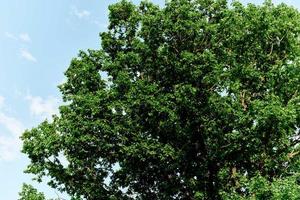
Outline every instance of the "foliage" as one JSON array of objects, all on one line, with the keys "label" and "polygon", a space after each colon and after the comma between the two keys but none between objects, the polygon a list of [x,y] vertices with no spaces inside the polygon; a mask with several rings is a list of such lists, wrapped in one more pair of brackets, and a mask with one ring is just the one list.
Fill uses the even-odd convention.
[{"label": "foliage", "polygon": [[161,8],[147,1],[141,2],[139,6],[124,0],[110,6],[108,31],[101,33],[102,49],[96,50],[80,51],[78,58],[73,59],[66,73],[67,81],[59,87],[65,102],[60,108],[60,114],[23,134],[23,152],[27,154],[31,161],[26,172],[36,174],[37,181],[47,175],[51,180],[49,184],[79,199],[95,200],[134,199],[205,199],[213,200],[222,199],[298,199],[299,188],[295,180],[295,174],[299,173],[298,128],[300,124],[300,89],[299,46],[300,19],[298,11],[284,4],[276,6],[269,1],[260,6],[251,4],[244,6],[235,0],[230,6],[226,0],[168,0],[165,7]]},{"label": "foliage", "polygon": [[32,186],[27,184],[23,184],[22,190],[19,194],[20,197],[19,200],[46,200],[44,194],[39,192]]},{"label": "foliage", "polygon": [[251,180],[245,180],[241,182],[244,193],[238,193],[237,191],[227,192],[221,192],[222,196],[222,199],[227,200],[244,200],[248,199],[253,200],[259,199],[260,200],[268,199],[281,200],[296,200],[300,199],[300,193],[299,176],[292,176],[287,178],[281,179],[275,179],[271,182],[266,179],[260,175],[258,175],[251,178]]}]

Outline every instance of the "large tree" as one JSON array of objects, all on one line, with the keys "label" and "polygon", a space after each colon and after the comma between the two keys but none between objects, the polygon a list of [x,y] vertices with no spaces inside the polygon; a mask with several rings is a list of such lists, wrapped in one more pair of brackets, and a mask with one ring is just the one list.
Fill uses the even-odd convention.
[{"label": "large tree", "polygon": [[[37,175],[38,181],[44,176],[50,177],[50,185],[68,193],[74,198],[91,200],[136,199],[146,200],[151,199],[182,199],[186,200],[199,199],[236,199],[240,198],[277,199],[276,195],[282,195],[284,200],[287,196],[275,189],[287,184],[291,191],[298,191],[297,176],[299,172],[298,129],[300,125],[300,69],[299,65],[300,43],[300,15],[297,10],[284,4],[275,6],[268,0],[261,6],[250,4],[245,6],[235,0],[231,5],[225,0],[169,0],[162,8],[147,1],[142,2],[138,5],[124,0],[110,6],[108,31],[101,33],[102,47],[98,50],[81,51],[78,57],[73,60],[65,73],[67,80],[60,88],[65,103],[60,108],[60,114],[32,129],[25,132],[22,137],[24,142],[23,151],[30,158],[31,162],[26,171]],[[300,197],[293,193],[295,199]]]}]

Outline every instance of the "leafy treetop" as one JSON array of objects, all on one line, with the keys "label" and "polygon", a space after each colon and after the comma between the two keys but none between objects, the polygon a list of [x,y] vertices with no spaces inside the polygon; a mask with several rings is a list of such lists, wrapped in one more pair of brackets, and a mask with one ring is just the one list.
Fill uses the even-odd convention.
[{"label": "leafy treetop", "polygon": [[[200,199],[236,199],[240,198],[279,199],[276,183],[286,184],[296,192],[298,188],[296,181],[299,170],[298,129],[300,122],[300,84],[299,49],[300,16],[297,10],[284,4],[274,6],[270,0],[259,6],[251,4],[244,6],[235,0],[230,6],[226,0],[170,0],[161,8],[145,0],[137,6],[128,1],[122,0],[110,7],[108,31],[101,33],[102,49],[96,50],[80,51],[78,58],[73,59],[65,74],[68,80],[60,88],[65,104],[61,106],[59,116],[54,116],[52,122],[45,121],[37,127],[25,132],[22,137],[24,142],[23,151],[31,160],[26,172],[35,174],[38,181],[44,176],[50,177],[50,185],[68,193],[75,199],[100,200],[129,199],[181,199],[185,200]],[[260,185],[263,189],[258,191],[256,185]]]}]

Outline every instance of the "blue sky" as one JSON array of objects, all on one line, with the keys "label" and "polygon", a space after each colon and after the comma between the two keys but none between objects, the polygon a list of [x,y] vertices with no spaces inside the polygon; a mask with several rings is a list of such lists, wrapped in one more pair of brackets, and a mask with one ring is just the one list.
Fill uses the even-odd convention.
[{"label": "blue sky", "polygon": [[[107,6],[117,0],[42,0],[28,0],[24,1],[16,0],[1,0],[0,13],[0,181],[0,199],[7,200],[16,200],[23,182],[30,182],[31,176],[22,173],[29,161],[25,156],[20,153],[21,142],[18,138],[23,131],[37,125],[46,118],[57,112],[57,108],[61,100],[59,92],[56,86],[64,80],[63,73],[67,68],[71,59],[76,56],[79,50],[84,50],[89,48],[96,49],[100,47],[99,32],[105,31],[107,24]],[[34,184],[39,190],[45,192],[48,197],[56,197],[56,192],[45,185],[47,184]],[[294,0],[278,1],[274,3],[283,2],[300,8],[300,1]],[[243,3],[261,3],[263,0],[244,0]],[[155,0],[156,3],[162,3],[162,0]]]}]

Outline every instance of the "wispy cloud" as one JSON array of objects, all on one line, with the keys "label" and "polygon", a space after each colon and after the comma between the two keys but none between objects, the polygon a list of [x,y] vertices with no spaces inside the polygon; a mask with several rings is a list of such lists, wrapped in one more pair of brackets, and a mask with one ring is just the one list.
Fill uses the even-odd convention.
[{"label": "wispy cloud", "polygon": [[22,123],[16,119],[12,117],[7,116],[7,115],[2,112],[0,114],[0,124],[4,126],[13,136],[19,137],[20,133],[24,130]]},{"label": "wispy cloud", "polygon": [[31,39],[28,33],[22,33],[20,34],[19,35],[19,39],[24,42],[31,42]]},{"label": "wispy cloud", "polygon": [[21,149],[21,142],[18,138],[14,137],[0,136],[0,161],[13,161],[18,158],[19,153]]},{"label": "wispy cloud", "polygon": [[21,57],[29,61],[33,62],[37,62],[37,60],[28,50],[24,49],[20,49],[20,53]]},{"label": "wispy cloud", "polygon": [[5,32],[5,36],[10,39],[14,40],[18,40],[18,39],[14,34],[7,32]]},{"label": "wispy cloud", "polygon": [[75,16],[80,19],[86,18],[90,17],[91,13],[87,10],[79,10],[76,6],[72,6],[71,9],[71,14]]},{"label": "wispy cloud", "polygon": [[[20,151],[21,146],[21,142],[19,138],[22,133],[25,129],[22,123],[17,119],[6,114],[1,110],[0,111],[0,129],[5,132],[0,132],[0,161],[11,161],[15,160],[18,156]],[[4,107],[4,97],[1,97],[2,101],[1,106]],[[3,133],[6,132],[6,134]]]},{"label": "wispy cloud", "polygon": [[[77,8],[79,7],[73,6],[72,5],[69,15],[70,13],[70,17],[71,16],[81,20],[85,20],[85,21],[90,23],[91,24],[95,25],[101,28],[107,28],[108,24],[102,22],[93,16],[93,15],[90,11],[82,9]],[[71,20],[72,19],[68,18],[66,20],[67,23],[72,24]]]},{"label": "wispy cloud", "polygon": [[29,106],[31,114],[37,116],[44,118],[51,118],[51,116],[58,113],[58,109],[59,101],[58,99],[53,97],[49,97],[44,99],[43,98],[39,96],[35,96],[27,95],[25,99],[29,101]]},{"label": "wispy cloud", "polygon": [[[17,37],[16,35],[9,32],[5,32],[5,36],[10,39],[16,41],[21,44],[22,43],[27,43],[31,42],[31,39],[28,33],[20,33]],[[27,49],[21,48],[19,52],[20,56],[25,59],[31,62],[37,62],[37,60]]]},{"label": "wispy cloud", "polygon": [[10,39],[17,41],[26,42],[24,43],[31,42],[31,39],[28,33],[21,33],[18,35],[8,32],[5,32],[5,36]]}]

